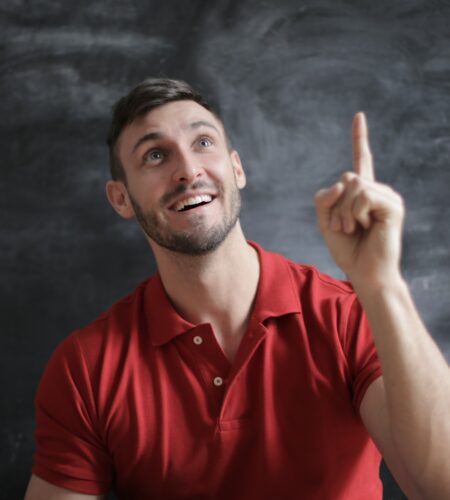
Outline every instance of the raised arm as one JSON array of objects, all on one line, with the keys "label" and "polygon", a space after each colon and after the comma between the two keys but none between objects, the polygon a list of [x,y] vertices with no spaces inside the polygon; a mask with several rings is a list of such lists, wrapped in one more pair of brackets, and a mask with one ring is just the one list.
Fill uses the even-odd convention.
[{"label": "raised arm", "polygon": [[102,500],[106,497],[102,496],[91,495],[79,493],[58,487],[32,474],[25,496],[25,500]]},{"label": "raised arm", "polygon": [[368,390],[361,406],[361,414],[366,425],[383,453],[387,453],[394,464],[393,472],[399,471],[400,483],[410,485],[415,497],[438,500],[450,498],[450,370],[446,361],[421,321],[400,270],[401,240],[404,211],[402,198],[389,187],[375,181],[372,157],[369,146],[366,118],[361,112],[354,117],[352,136],[353,140],[353,171],[345,173],[338,182],[329,188],[320,190],[316,195],[316,204],[319,226],[332,256],[351,281],[369,319],[383,372],[383,379],[374,382]]}]

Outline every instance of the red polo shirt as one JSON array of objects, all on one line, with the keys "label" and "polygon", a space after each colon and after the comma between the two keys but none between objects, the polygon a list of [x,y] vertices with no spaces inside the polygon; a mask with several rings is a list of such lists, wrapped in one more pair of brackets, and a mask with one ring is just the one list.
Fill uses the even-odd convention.
[{"label": "red polo shirt", "polygon": [[217,342],[209,324],[193,325],[179,316],[169,302],[158,274],[139,286],[134,293],[117,303],[93,323],[64,340],[54,353],[41,380],[37,397],[37,450],[32,473],[56,485],[83,493],[100,494],[114,487],[119,497],[128,500],[159,499],[334,499],[381,499],[382,489],[379,474],[380,456],[359,417],[359,405],[367,387],[382,373],[366,320],[350,286],[320,273],[312,267],[296,264],[256,246],[261,260],[261,275],[255,304],[248,330],[243,338],[234,362],[230,364]]}]

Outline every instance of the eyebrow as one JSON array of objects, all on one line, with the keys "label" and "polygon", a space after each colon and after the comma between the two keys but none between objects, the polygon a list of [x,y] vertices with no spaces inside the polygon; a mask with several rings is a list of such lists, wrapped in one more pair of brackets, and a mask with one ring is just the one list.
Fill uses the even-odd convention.
[{"label": "eyebrow", "polygon": [[196,129],[201,127],[204,126],[214,129],[217,133],[220,133],[218,129],[213,123],[204,120],[200,120],[190,124],[190,128],[192,129]]},{"label": "eyebrow", "polygon": [[[140,137],[133,147],[132,152],[133,154],[139,146],[145,142],[162,139],[165,135],[160,132],[156,131],[157,132],[150,132]],[[193,129],[197,129],[203,126],[211,128],[220,134],[219,130],[213,123],[203,120],[199,120],[194,122],[190,123],[188,128]]]},{"label": "eyebrow", "polygon": [[133,154],[136,150],[142,143],[160,139],[163,137],[163,134],[159,132],[150,132],[140,137],[133,147],[132,152]]}]

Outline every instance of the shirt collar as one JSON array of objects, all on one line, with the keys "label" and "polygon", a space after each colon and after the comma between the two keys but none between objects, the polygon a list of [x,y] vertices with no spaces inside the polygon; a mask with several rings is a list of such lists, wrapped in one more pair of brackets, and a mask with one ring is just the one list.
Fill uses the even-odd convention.
[{"label": "shirt collar", "polygon": [[150,331],[151,341],[153,345],[158,346],[168,342],[177,336],[188,331],[196,326],[180,316],[171,304],[170,300],[165,291],[159,272],[157,272],[148,282],[145,293],[145,303],[148,304],[147,314],[148,326]]},{"label": "shirt collar", "polygon": [[[257,251],[260,262],[260,277],[252,315],[252,321],[262,322],[271,317],[276,317],[288,314],[301,312],[299,296],[294,285],[293,278],[287,260],[281,255],[267,251],[253,241],[248,242]],[[195,325],[187,321],[179,315],[173,307],[164,289],[159,272],[157,272],[148,282],[145,292],[145,303],[148,304],[147,315],[152,344],[156,346],[163,345],[177,336],[195,328],[200,325]]]},{"label": "shirt collar", "polygon": [[301,311],[299,294],[294,285],[293,277],[287,260],[282,255],[264,250],[261,246],[249,240],[249,244],[255,248],[258,253],[260,261],[260,278],[252,316],[254,320],[261,322],[270,317],[277,317],[292,313],[300,313]]}]

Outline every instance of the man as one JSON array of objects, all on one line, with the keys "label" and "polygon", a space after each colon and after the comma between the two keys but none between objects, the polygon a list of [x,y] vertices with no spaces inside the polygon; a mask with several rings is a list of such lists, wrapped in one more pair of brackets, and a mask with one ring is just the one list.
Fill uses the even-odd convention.
[{"label": "man", "polygon": [[403,204],[398,194],[375,181],[364,114],[356,114],[353,127],[353,169],[332,186],[316,193],[318,223],[333,257],[353,286],[323,275],[313,268],[296,264],[245,240],[239,221],[240,192],[247,180],[238,153],[230,146],[221,120],[200,95],[184,82],[156,79],[143,82],[117,103],[109,136],[112,178],[106,185],[107,197],[118,214],[127,219],[136,217],[155,255],[159,272],[86,328],[74,333],[59,346],[46,369],[37,396],[37,450],[26,500],[101,498],[113,487],[123,499],[362,499],[382,498],[378,471],[381,453],[406,494],[412,498],[450,498],[450,379],[448,366],[419,319],[399,268]]}]

